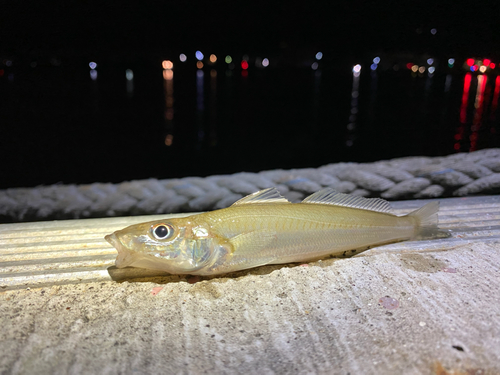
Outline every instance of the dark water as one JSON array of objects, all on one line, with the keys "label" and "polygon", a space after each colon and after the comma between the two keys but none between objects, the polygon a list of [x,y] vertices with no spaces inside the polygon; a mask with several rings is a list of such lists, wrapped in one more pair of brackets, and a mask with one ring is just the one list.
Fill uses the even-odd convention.
[{"label": "dark water", "polygon": [[[438,69],[433,76],[413,74],[405,68],[371,71],[365,65],[359,77],[353,77],[352,67],[347,65],[314,71],[306,68],[289,67],[243,70],[205,67],[202,71],[176,62],[175,70],[164,73],[161,67],[153,64],[98,66],[96,81],[90,78],[88,67],[82,66],[78,69],[47,65],[24,70],[6,69],[0,79],[0,126],[1,188],[63,183],[115,182],[153,177],[162,178],[218,174],[281,168],[314,167],[333,162],[346,161],[366,162],[403,156],[422,155],[435,156],[500,146],[498,109],[500,78],[494,74],[486,75],[468,74],[460,70]],[[125,69],[133,69],[134,78],[130,82],[125,79]]]}]

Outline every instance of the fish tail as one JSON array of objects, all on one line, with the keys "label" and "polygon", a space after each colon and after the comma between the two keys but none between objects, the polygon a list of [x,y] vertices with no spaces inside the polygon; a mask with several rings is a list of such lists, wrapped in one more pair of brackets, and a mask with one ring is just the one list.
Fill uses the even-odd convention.
[{"label": "fish tail", "polygon": [[414,211],[408,214],[409,217],[413,217],[416,221],[415,233],[412,239],[418,239],[428,237],[432,237],[438,233],[438,219],[439,201],[433,201]]}]

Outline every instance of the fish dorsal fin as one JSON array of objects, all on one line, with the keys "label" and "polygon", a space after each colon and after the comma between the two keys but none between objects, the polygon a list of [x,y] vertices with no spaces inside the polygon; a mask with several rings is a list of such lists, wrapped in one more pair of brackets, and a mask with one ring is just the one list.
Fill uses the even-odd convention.
[{"label": "fish dorsal fin", "polygon": [[392,211],[391,205],[385,200],[378,198],[367,198],[340,193],[330,188],[325,188],[311,195],[303,200],[302,203],[311,204],[327,204],[373,211],[387,213],[391,213]]},{"label": "fish dorsal fin", "polygon": [[268,188],[254,193],[247,196],[235,202],[233,206],[237,205],[248,204],[276,203],[291,203],[280,194],[276,188],[272,187],[273,188]]}]

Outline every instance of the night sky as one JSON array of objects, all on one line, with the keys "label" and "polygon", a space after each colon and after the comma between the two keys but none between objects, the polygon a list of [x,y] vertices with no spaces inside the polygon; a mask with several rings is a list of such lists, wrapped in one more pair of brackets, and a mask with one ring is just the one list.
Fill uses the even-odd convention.
[{"label": "night sky", "polygon": [[[500,36],[498,30],[499,2],[446,1],[423,2],[419,1],[300,1],[274,2],[258,0],[248,1],[151,1],[147,2],[59,0],[50,2],[34,1],[3,1],[0,16],[0,54],[41,56],[45,54],[115,56],[136,56],[156,54],[166,50],[175,51],[201,49],[217,51],[228,50],[244,53],[271,53],[282,50],[300,51],[310,49],[338,50],[351,54],[360,54],[364,51],[383,50],[389,51],[408,50],[415,52],[498,55]],[[434,37],[430,33],[432,27],[438,31]]]}]

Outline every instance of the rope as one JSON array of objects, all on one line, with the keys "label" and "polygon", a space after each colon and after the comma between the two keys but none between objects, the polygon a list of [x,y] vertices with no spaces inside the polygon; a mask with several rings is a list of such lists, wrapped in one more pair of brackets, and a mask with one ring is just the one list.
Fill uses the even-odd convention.
[{"label": "rope", "polygon": [[314,169],[273,170],[256,173],[238,173],[231,175],[217,175],[204,178],[196,177],[160,180],[153,179],[129,181],[117,184],[105,183],[95,183],[88,185],[56,185],[31,188],[16,188],[0,190],[0,221],[9,222],[133,215],[207,211],[227,207],[244,196],[259,190],[274,186],[291,202],[299,202],[307,196],[325,187],[330,187],[340,192],[367,197],[380,197],[391,200],[464,196],[474,194],[492,194],[500,192],[500,149],[487,149],[469,153],[461,153],[443,157],[408,157],[370,163],[344,163],[330,164]]}]

